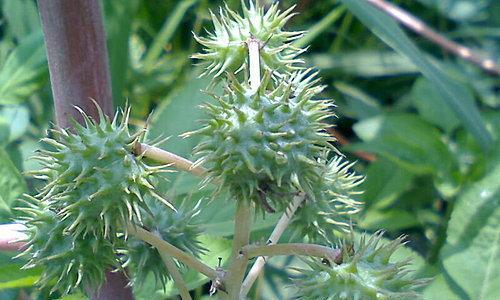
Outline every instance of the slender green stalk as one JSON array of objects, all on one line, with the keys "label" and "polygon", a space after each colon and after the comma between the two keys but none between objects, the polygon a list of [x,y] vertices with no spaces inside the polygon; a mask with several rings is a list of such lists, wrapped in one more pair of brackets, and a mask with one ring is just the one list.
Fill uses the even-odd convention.
[{"label": "slender green stalk", "polygon": [[[276,244],[279,240],[284,231],[288,226],[295,212],[298,208],[305,198],[305,194],[301,194],[294,197],[293,201],[282,216],[276,225],[267,242],[269,245]],[[240,293],[240,298],[245,298],[257,278],[263,269],[267,259],[267,257],[258,257],[254,264],[250,270],[242,285]]]},{"label": "slender green stalk", "polygon": [[192,299],[189,293],[189,289],[187,287],[186,283],[182,277],[182,276],[172,257],[163,252],[159,252],[162,259],[170,275],[175,283],[175,285],[179,292],[182,300],[190,300]]},{"label": "slender green stalk", "polygon": [[[249,202],[242,199],[238,199],[235,217],[235,229],[233,241],[233,249],[232,254],[233,260],[228,271],[227,287],[229,299],[236,300],[240,299],[240,292],[246,269],[248,262],[248,258],[246,254],[241,252],[241,249],[249,244],[249,239],[251,230],[252,214],[251,204]],[[251,37],[247,42],[248,52],[250,88],[256,92],[259,87],[261,79],[260,52],[260,40]]]},{"label": "slender green stalk", "polygon": [[164,253],[180,261],[189,267],[199,272],[212,279],[217,277],[216,271],[212,268],[206,265],[197,259],[193,256],[181,250],[167,242],[150,232],[140,227],[136,226],[130,223],[127,228],[128,233],[145,242],[155,247],[160,253]]},{"label": "slender green stalk", "polygon": [[199,0],[186,0],[184,1],[179,1],[176,7],[164,24],[147,53],[144,60],[144,66],[146,70],[151,70],[161,53],[165,45],[170,41],[174,34],[187,10],[195,3]]},{"label": "slender green stalk", "polygon": [[325,258],[332,262],[336,261],[337,257],[341,254],[341,250],[321,245],[298,243],[287,243],[289,244],[265,245],[250,245],[243,247],[242,252],[250,258],[260,256],[270,256],[293,255],[299,255],[316,257]]},{"label": "slender green stalk", "polygon": [[323,18],[321,20],[308,30],[306,34],[302,37],[294,42],[293,46],[300,48],[310,44],[312,41],[322,33],[330,28],[332,24],[340,18],[346,10],[345,6],[338,6],[331,10],[330,13]]},{"label": "slender green stalk", "polygon": [[260,44],[259,40],[252,38],[247,41],[248,48],[249,66],[249,70],[250,86],[252,90],[256,91],[260,84],[261,79],[260,70],[260,54],[259,52]]},{"label": "slender green stalk", "polygon": [[228,271],[226,287],[229,295],[229,299],[235,300],[239,299],[240,291],[248,262],[248,256],[240,250],[248,245],[251,230],[252,216],[252,210],[250,202],[241,200],[238,201],[235,216],[235,231],[233,240],[232,261]]},{"label": "slender green stalk", "polygon": [[437,238],[432,246],[429,251],[428,260],[429,263],[433,264],[437,262],[439,258],[440,251],[446,240],[446,233],[448,228],[448,224],[451,217],[451,213],[453,212],[454,204],[456,199],[449,199],[446,209],[445,214],[439,225],[437,232]]},{"label": "slender green stalk", "polygon": [[202,176],[206,174],[206,171],[203,167],[195,165],[194,163],[182,157],[175,154],[159,148],[145,144],[141,143],[137,143],[135,147],[134,151],[136,155],[141,155],[148,158],[160,163],[166,164],[170,164],[177,169],[189,172],[197,176]]}]

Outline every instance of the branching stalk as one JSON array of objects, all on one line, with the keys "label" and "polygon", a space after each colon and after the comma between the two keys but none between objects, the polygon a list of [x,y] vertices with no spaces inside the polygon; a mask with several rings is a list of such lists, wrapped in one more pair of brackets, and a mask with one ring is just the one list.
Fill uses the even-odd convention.
[{"label": "branching stalk", "polygon": [[136,143],[134,151],[136,155],[142,155],[157,162],[167,164],[171,164],[177,169],[189,172],[197,176],[201,176],[205,175],[206,171],[203,167],[197,166],[189,160],[175,154],[156,147],[141,143]]},{"label": "branching stalk", "polygon": [[254,38],[250,38],[247,42],[249,59],[250,88],[255,92],[259,87],[261,79],[260,70],[260,41]]},{"label": "branching stalk", "polygon": [[[280,219],[276,225],[273,231],[269,237],[267,242],[269,246],[270,245],[276,244],[285,230],[288,226],[294,214],[305,198],[305,194],[301,194],[294,197],[292,202]],[[248,293],[261,272],[266,262],[267,257],[258,257],[254,264],[250,270],[242,285],[240,294],[240,298],[244,298]]]},{"label": "branching stalk", "polygon": [[163,252],[159,252],[162,259],[168,271],[172,278],[175,283],[175,285],[179,292],[182,300],[190,300],[192,299],[189,293],[189,289],[187,287],[186,283],[182,277],[182,276],[172,257]]},{"label": "branching stalk", "polygon": [[194,269],[204,275],[212,279],[216,277],[216,271],[212,268],[205,264],[200,261],[193,256],[181,250],[167,242],[150,232],[140,227],[136,226],[130,223],[127,229],[128,233],[145,242],[155,247],[160,253],[164,253],[180,261],[189,267]]},{"label": "branching stalk", "polygon": [[428,26],[423,22],[402,9],[383,0],[367,0],[368,3],[381,10],[418,34],[433,42],[444,49],[458,56],[479,66],[485,70],[494,74],[500,75],[500,67],[493,59],[485,57],[475,52],[471,49],[455,42],[440,34]]},{"label": "branching stalk", "polygon": [[243,247],[242,252],[246,254],[249,258],[253,257],[262,256],[270,256],[293,255],[299,255],[316,257],[328,259],[332,263],[336,261],[339,255],[341,255],[341,250],[325,246],[312,244],[296,243],[287,243],[289,244],[266,245],[250,245]]},{"label": "branching stalk", "polygon": [[[246,269],[248,262],[248,256],[240,250],[249,244],[249,238],[251,230],[252,216],[252,211],[251,204],[243,199],[238,199],[235,217],[235,229],[233,241],[232,261],[228,271],[227,282],[227,287],[229,299],[236,300],[240,299],[240,292]],[[250,86],[251,90],[255,91],[259,88],[261,79],[260,68],[260,41],[252,36],[247,42],[248,51],[249,73]]]},{"label": "branching stalk", "polygon": [[232,261],[228,271],[226,287],[229,295],[229,299],[234,300],[238,300],[241,286],[245,273],[248,262],[248,256],[240,250],[249,244],[249,239],[251,230],[252,218],[252,209],[251,204],[247,201],[241,200],[238,201],[235,216],[235,229],[233,241]]},{"label": "branching stalk", "polygon": [[0,225],[0,251],[17,251],[21,249],[25,244],[24,242],[18,242],[25,239],[26,239],[27,235],[22,231],[26,231],[26,227],[21,224],[14,223],[12,224],[4,224]]}]

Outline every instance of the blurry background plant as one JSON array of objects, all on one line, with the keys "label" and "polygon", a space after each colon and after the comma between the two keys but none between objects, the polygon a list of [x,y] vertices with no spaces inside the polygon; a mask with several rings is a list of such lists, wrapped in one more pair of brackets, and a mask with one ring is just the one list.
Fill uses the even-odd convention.
[{"label": "blurry background plant", "polygon": [[[282,9],[297,3],[297,15],[287,25],[295,30],[307,30],[308,34],[295,42],[296,47],[312,44],[303,57],[307,64],[318,68],[325,84],[331,86],[322,93],[336,100],[337,127],[332,132],[343,145],[341,149],[350,159],[359,161],[354,167],[367,178],[358,189],[366,191],[361,197],[366,205],[359,219],[359,228],[371,232],[385,228],[391,240],[403,233],[409,234],[409,247],[397,255],[414,257],[419,273],[435,278],[423,292],[426,299],[499,299],[500,295],[500,120],[499,77],[442,49],[418,34],[405,30],[386,14],[370,5],[370,1],[351,0],[335,1],[302,1],[279,1]],[[118,1],[104,0],[103,4],[115,106],[123,106],[126,100],[133,106],[131,123],[140,126],[152,111],[150,136],[172,136],[164,148],[188,158],[198,141],[195,137],[184,140],[177,135],[199,127],[197,121],[204,112],[193,108],[207,99],[200,91],[208,85],[208,80],[197,78],[198,71],[188,56],[200,50],[190,32],[203,36],[202,28],[210,26],[208,9],[217,10],[223,1],[194,0],[178,1]],[[8,222],[17,213],[11,210],[20,194],[37,186],[38,182],[20,174],[40,168],[35,161],[29,159],[54,117],[42,34],[35,2],[30,0],[3,0],[0,51],[0,222]],[[419,18],[442,34],[495,60],[499,52],[500,2],[492,0],[401,1],[391,1]],[[205,205],[198,221],[204,228],[200,246],[206,249],[200,257],[208,265],[217,266],[217,258],[230,256],[230,242],[223,238],[232,234],[233,207],[220,200],[218,205]],[[19,270],[23,262],[10,260],[14,253],[0,252],[0,299],[36,298],[47,299],[59,297],[32,288],[41,270]],[[285,267],[298,264],[296,258],[271,259],[252,294],[257,299],[288,299],[292,291],[286,288],[287,279],[295,274]],[[212,194],[206,190],[198,192],[198,180],[187,174],[168,175],[172,181],[160,185],[164,192],[175,193],[176,197],[197,199]],[[135,289],[137,299],[173,297],[176,291],[170,282],[163,288],[155,288],[155,277]],[[206,279],[189,271],[185,279],[201,299],[207,290]],[[254,233],[266,236],[279,216],[272,216],[255,221]],[[227,0],[229,7],[239,7],[239,0]],[[284,234],[283,241],[296,237]]]}]

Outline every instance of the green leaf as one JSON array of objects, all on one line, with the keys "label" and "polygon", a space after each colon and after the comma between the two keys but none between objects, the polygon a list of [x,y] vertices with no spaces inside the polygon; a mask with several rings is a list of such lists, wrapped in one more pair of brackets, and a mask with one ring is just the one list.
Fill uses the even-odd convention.
[{"label": "green leaf", "polygon": [[13,260],[11,255],[3,253],[0,253],[0,291],[7,289],[19,288],[24,287],[29,287],[33,286],[40,276],[41,272],[41,268],[36,268],[27,270],[21,269],[24,263],[18,260]]},{"label": "green leaf", "polygon": [[377,231],[381,229],[394,232],[395,231],[419,226],[420,224],[416,215],[408,211],[397,209],[392,209],[385,211],[373,209],[368,210],[362,219],[359,223],[360,228]]},{"label": "green leaf", "polygon": [[163,25],[160,31],[154,40],[151,46],[148,50],[144,59],[144,66],[146,70],[151,70],[161,54],[166,44],[169,43],[180,24],[184,16],[190,7],[200,0],[186,0],[184,1],[179,1],[177,5]]},{"label": "green leaf", "polygon": [[393,162],[415,174],[438,174],[444,176],[452,176],[448,174],[456,168],[456,164],[451,154],[441,139],[439,132],[433,127],[421,119],[411,114],[387,114],[364,120],[355,124],[353,128],[356,133],[364,142],[364,143],[346,147],[346,149],[353,150],[362,150],[378,154]]},{"label": "green leaf", "polygon": [[344,82],[335,82],[334,86],[345,98],[347,103],[347,107],[340,107],[344,115],[357,119],[363,119],[376,116],[382,112],[382,109],[380,105],[378,100],[367,94],[362,90],[354,86]]},{"label": "green leaf", "polygon": [[210,96],[206,95],[201,92],[209,85],[209,79],[198,78],[193,73],[188,82],[163,102],[153,115],[151,129],[151,135],[154,137],[162,136],[171,138],[165,142],[163,147],[167,150],[182,156],[190,156],[193,148],[200,140],[196,137],[192,137],[185,139],[180,138],[179,135],[188,131],[194,130],[200,127],[198,120],[202,118],[204,113],[198,106],[205,101],[210,100]]},{"label": "green leaf", "polygon": [[115,106],[119,106],[123,107],[125,103],[125,99],[124,92],[129,65],[129,39],[132,29],[133,22],[123,20],[132,20],[136,12],[138,5],[138,0],[118,1],[108,0],[104,2],[104,9],[106,16],[105,20],[108,52],[111,77],[112,81],[112,87],[113,99]]},{"label": "green leaf", "polygon": [[330,28],[334,22],[338,20],[345,12],[345,7],[341,6],[338,6],[333,9],[324,17],[315,24],[308,29],[304,35],[304,36],[297,40],[293,44],[294,46],[300,48],[307,46],[316,38],[322,33]]},{"label": "green leaf", "polygon": [[387,44],[400,54],[408,58],[413,62],[426,78],[430,81],[446,103],[454,112],[457,117],[476,139],[484,150],[490,149],[493,145],[492,137],[486,129],[478,109],[470,95],[465,88],[451,78],[436,65],[427,59],[401,29],[394,20],[365,1],[359,0],[341,0],[351,11],[355,15],[376,35]]},{"label": "green leaf", "polygon": [[361,195],[361,199],[367,207],[374,207],[380,209],[389,207],[397,200],[400,195],[410,188],[413,179],[413,175],[404,169],[401,168],[396,164],[382,158],[369,165],[366,174],[366,178],[359,188],[365,192]]},{"label": "green leaf", "polygon": [[469,298],[481,300],[492,299],[500,299],[500,154],[490,164],[490,171],[480,180],[470,186],[457,200],[449,222],[446,242],[440,254],[445,269],[454,285],[458,285]]},{"label": "green leaf", "polygon": [[451,109],[446,104],[441,96],[434,88],[431,82],[424,78],[419,78],[414,84],[409,96],[420,114],[424,119],[438,126],[449,133],[459,126],[459,121]]},{"label": "green leaf", "polygon": [[29,0],[18,0],[14,1],[2,1],[2,16],[6,19],[8,26],[8,30],[13,36],[19,40],[25,37],[31,33],[41,28],[36,6],[34,2]]},{"label": "green leaf", "polygon": [[353,52],[339,53],[315,54],[310,57],[311,64],[324,71],[339,72],[364,77],[398,76],[418,73],[418,68],[407,58],[391,51],[382,51],[362,50]]},{"label": "green leaf", "polygon": [[492,0],[417,0],[427,6],[437,9],[440,13],[447,17],[457,21],[468,21],[479,18],[484,14],[488,3]]},{"label": "green leaf", "polygon": [[15,104],[26,101],[28,97],[32,95],[36,90],[40,88],[43,82],[40,78],[45,74],[47,69],[46,62],[45,50],[43,42],[43,36],[41,31],[36,31],[21,41],[17,47],[12,51],[5,62],[2,66],[0,72],[0,104]]},{"label": "green leaf", "polygon": [[423,293],[423,298],[426,300],[444,300],[442,299],[451,300],[456,300],[463,299],[454,293],[453,289],[449,286],[442,274],[439,274],[433,281],[430,285],[426,287]]},{"label": "green leaf", "polygon": [[10,131],[10,125],[7,120],[1,117],[0,118],[0,144],[2,145],[6,145],[9,139]]},{"label": "green leaf", "polygon": [[67,295],[59,299],[60,300],[86,300],[90,299],[86,296],[80,293],[75,294]]},{"label": "green leaf", "polygon": [[17,105],[13,105],[11,106],[6,106],[0,109],[0,124],[7,124],[8,138],[2,138],[2,134],[0,132],[0,142],[8,143],[21,137],[27,129],[29,124],[29,110],[25,106]]},{"label": "green leaf", "polygon": [[11,205],[13,201],[17,199],[20,195],[26,191],[26,184],[23,178],[17,169],[11,161],[7,153],[0,147],[0,210],[4,210],[9,211]]}]

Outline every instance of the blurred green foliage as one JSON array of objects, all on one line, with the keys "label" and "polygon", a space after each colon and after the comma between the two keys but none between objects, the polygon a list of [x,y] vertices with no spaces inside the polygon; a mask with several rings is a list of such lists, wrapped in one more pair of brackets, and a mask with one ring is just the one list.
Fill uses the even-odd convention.
[{"label": "blurred green foliage", "polygon": [[[408,256],[414,256],[420,273],[436,278],[424,291],[425,299],[500,299],[500,79],[447,53],[421,37],[406,31],[386,15],[360,0],[324,1],[300,0],[285,0],[280,4],[285,8],[296,3],[299,14],[287,25],[294,30],[311,30],[299,43],[311,45],[305,56],[306,63],[319,69],[327,88],[324,95],[336,100],[336,132],[348,141],[339,147],[358,162],[357,171],[367,176],[363,184],[365,209],[357,221],[362,229],[371,232],[384,228],[391,239],[402,234],[409,234]],[[209,82],[197,78],[198,71],[189,56],[199,50],[192,37],[192,32],[203,34],[203,27],[210,26],[208,9],[217,10],[223,1],[193,0],[181,1],[137,0],[123,1],[103,0],[115,106],[122,106],[128,101],[132,106],[133,124],[142,127],[149,116],[150,137],[172,136],[162,147],[188,158],[197,140],[177,138],[179,134],[198,127],[197,120],[204,114],[197,106],[210,98],[200,92]],[[43,40],[35,0],[2,0],[1,4],[0,43],[0,222],[9,222],[16,197],[27,189],[34,189],[40,183],[20,174],[37,168],[36,163],[29,160],[53,118],[53,108]],[[494,58],[500,53],[500,2],[492,0],[392,0],[448,37]],[[230,244],[224,237],[231,234],[233,207],[222,201],[207,202],[200,217],[205,227],[204,245],[210,250],[204,260],[214,266],[218,257],[227,258]],[[10,260],[11,253],[0,256],[0,299],[16,299],[20,293],[30,293],[34,299],[58,298],[31,288],[39,272],[19,270],[19,264]],[[286,278],[295,276],[285,267],[302,263],[298,259],[284,258],[269,261],[269,265],[252,294],[255,299],[287,299],[290,294]],[[208,194],[198,190],[198,180],[187,174],[173,174],[160,188],[166,193],[191,196],[194,201]],[[137,299],[163,299],[177,292],[171,285],[152,293],[153,282],[136,291]],[[267,236],[278,216],[257,217],[253,240]],[[200,300],[204,298],[206,280],[192,273],[185,278]],[[227,0],[228,6],[238,8],[239,0]],[[76,295],[64,299],[84,299]],[[300,238],[286,235],[283,240]]]}]

